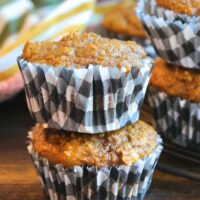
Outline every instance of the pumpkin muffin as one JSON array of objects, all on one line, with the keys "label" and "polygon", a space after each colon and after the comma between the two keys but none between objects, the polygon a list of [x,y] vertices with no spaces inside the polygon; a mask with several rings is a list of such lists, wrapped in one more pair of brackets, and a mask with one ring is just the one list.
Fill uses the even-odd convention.
[{"label": "pumpkin muffin", "polygon": [[132,125],[128,126],[122,129],[116,131],[94,135],[77,133],[60,131],[53,129],[44,128],[41,124],[36,125],[33,131],[34,136],[33,141],[33,147],[38,154],[43,157],[47,158],[49,162],[54,164],[59,163],[67,167],[87,165],[88,166],[98,166],[96,167],[123,165],[127,165],[129,166],[149,155],[157,146],[157,134],[153,128],[149,125],[141,121],[139,121]]},{"label": "pumpkin muffin", "polygon": [[198,0],[156,0],[158,5],[165,8],[173,11],[177,13],[185,14],[191,16],[195,15],[198,16],[200,15],[200,1]]},{"label": "pumpkin muffin", "polygon": [[102,25],[103,26],[105,30],[115,33],[120,34],[127,36],[130,36],[137,37],[145,39],[146,38],[146,34],[141,23],[138,18],[134,12],[135,7],[136,9],[137,3],[134,1],[130,2],[132,3],[121,3],[116,6],[112,11],[106,14],[103,20]]},{"label": "pumpkin muffin", "polygon": [[102,25],[103,28],[106,36],[110,38],[116,38],[122,40],[130,40],[135,41],[143,47],[148,56],[152,57],[153,58],[157,57],[157,55],[151,43],[151,42],[147,36],[142,24],[138,18],[135,12],[135,8],[137,7],[137,2],[133,0],[133,1],[124,2],[122,3],[118,3],[115,8],[106,14],[103,20]]},{"label": "pumpkin muffin", "polygon": [[81,34],[75,33],[71,33],[63,37],[60,41],[54,42],[30,42],[26,43],[23,51],[22,58],[27,61],[34,63],[47,64],[55,67],[62,66],[69,67],[73,65],[77,68],[86,68],[89,64],[100,65],[104,67],[117,67],[120,69],[125,69],[129,72],[132,66],[140,67],[142,64],[142,59],[147,57],[142,47],[138,45],[132,41],[120,41],[120,40],[104,38],[94,33],[85,33]]},{"label": "pumpkin muffin", "polygon": [[162,134],[163,138],[171,142],[196,151],[200,151],[200,85],[200,71],[192,69],[187,69],[176,66],[174,66],[159,58],[156,60],[154,69],[153,70],[150,82],[150,87],[148,92],[148,96],[149,102],[152,108],[154,116],[154,124],[157,131]]},{"label": "pumpkin muffin", "polygon": [[138,199],[144,197],[150,186],[152,179],[154,170],[162,150],[162,141],[153,128],[142,121],[139,121],[134,124],[120,130],[96,135],[82,134],[71,132],[66,132],[48,128],[44,125],[40,124],[36,125],[32,132],[29,132],[30,139],[28,149],[43,186],[45,193],[49,199],[53,200],[58,199],[116,199]]},{"label": "pumpkin muffin", "polygon": [[155,62],[155,67],[154,67],[150,81],[150,85],[166,93],[171,96],[181,97],[181,98],[198,103],[200,103],[200,71],[196,70],[182,68],[178,66],[174,66],[171,64],[169,64],[162,59],[158,58]]},{"label": "pumpkin muffin", "polygon": [[39,123],[47,123],[51,128],[68,131],[93,134],[113,131],[122,128],[135,122],[138,120],[141,107],[150,77],[153,64],[153,60],[147,56],[142,47],[133,41],[122,41],[115,39],[104,38],[93,33],[85,33],[81,34],[75,33],[70,33],[58,41],[52,42],[29,42],[25,45],[22,56],[18,58],[18,62],[25,84],[28,107],[35,120]]}]

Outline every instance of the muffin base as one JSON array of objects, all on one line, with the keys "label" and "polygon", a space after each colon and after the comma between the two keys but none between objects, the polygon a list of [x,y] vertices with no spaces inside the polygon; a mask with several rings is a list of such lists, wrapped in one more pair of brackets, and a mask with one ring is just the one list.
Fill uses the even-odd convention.
[{"label": "muffin base", "polygon": [[62,164],[58,164],[54,165],[48,162],[46,158],[41,157],[34,151],[32,141],[33,136],[33,132],[29,132],[29,140],[28,151],[32,159],[41,181],[46,197],[51,200],[55,200],[59,199],[61,200],[76,199],[83,200],[96,199],[129,200],[136,199],[138,200],[143,199],[151,183],[154,170],[155,167],[162,150],[162,141],[160,137],[158,137],[158,145],[154,151],[150,155],[145,158],[140,160],[136,163],[131,166],[127,166],[123,165],[112,167],[105,167],[107,166],[101,168],[84,166],[76,166],[68,168],[64,168]]}]

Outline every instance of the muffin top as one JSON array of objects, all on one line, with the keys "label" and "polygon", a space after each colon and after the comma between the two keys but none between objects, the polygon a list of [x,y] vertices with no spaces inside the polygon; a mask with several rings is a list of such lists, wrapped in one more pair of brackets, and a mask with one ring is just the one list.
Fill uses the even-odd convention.
[{"label": "muffin top", "polygon": [[115,9],[112,10],[112,11],[105,15],[105,17],[102,23],[103,27],[107,30],[115,33],[122,34],[129,36],[134,36],[142,38],[146,38],[146,34],[141,23],[134,12],[134,8],[136,7],[137,3],[133,1],[130,3],[129,4],[121,3],[117,5]]},{"label": "muffin top", "polygon": [[32,43],[30,42],[26,43],[23,51],[22,58],[27,61],[34,63],[46,64],[51,65],[55,67],[62,66],[69,67],[73,65],[77,68],[84,68],[91,64],[97,65],[101,65],[104,67],[116,67],[125,71],[129,71],[132,66],[139,67],[142,65],[142,59],[146,57],[146,55],[142,47],[138,45],[132,41],[119,41],[119,40],[103,38],[93,33],[85,33],[81,34],[75,33],[71,33],[63,37],[60,41],[52,42],[36,42]]},{"label": "muffin top", "polygon": [[166,93],[171,96],[181,97],[181,98],[200,103],[200,71],[196,70],[187,69],[169,64],[159,57],[155,62],[155,64],[150,81],[150,85]]},{"label": "muffin top", "polygon": [[165,8],[173,11],[177,13],[185,14],[190,16],[194,15],[199,16],[200,14],[200,0],[156,0],[158,5]]},{"label": "muffin top", "polygon": [[40,124],[37,124],[33,131],[34,132],[33,145],[34,149],[40,156],[45,157],[53,164],[62,164],[66,167],[79,166],[83,165],[100,167],[104,166],[125,165],[131,165],[140,159],[143,158],[149,154],[156,148],[157,144],[157,134],[153,128],[142,121],[139,121],[132,125],[120,130],[101,134],[93,135],[82,133],[78,133],[64,132],[56,130],[45,128]]}]

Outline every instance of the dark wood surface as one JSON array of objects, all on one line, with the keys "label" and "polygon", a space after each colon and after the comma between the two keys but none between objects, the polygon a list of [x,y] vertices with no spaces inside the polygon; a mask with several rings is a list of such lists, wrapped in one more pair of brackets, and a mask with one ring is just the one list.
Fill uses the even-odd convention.
[{"label": "dark wood surface", "polygon": [[[30,117],[26,108],[26,104],[24,100],[24,93],[21,93],[15,98],[9,101],[0,104],[0,200],[45,200],[40,184],[40,183],[33,166],[26,149],[26,140],[27,132],[34,124]],[[200,200],[200,182],[190,180],[166,173],[156,169],[151,187],[145,199],[148,200]],[[200,166],[178,159],[163,153],[158,163],[167,163],[172,165],[177,164],[181,169],[186,167],[190,171],[198,170]]]}]

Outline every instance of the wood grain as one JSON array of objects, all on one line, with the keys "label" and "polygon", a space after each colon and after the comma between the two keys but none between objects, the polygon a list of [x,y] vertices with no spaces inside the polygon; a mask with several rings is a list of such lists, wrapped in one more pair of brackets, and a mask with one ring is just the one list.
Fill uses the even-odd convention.
[{"label": "wood grain", "polygon": [[[27,132],[34,124],[30,117],[26,108],[26,104],[24,101],[24,92],[12,100],[2,104],[0,104],[0,171],[0,200],[45,200],[38,177],[33,166],[26,149],[26,140]],[[200,200],[200,183],[172,175],[156,170],[154,176],[153,182],[146,198],[146,200]],[[180,168],[185,166],[186,164],[188,169],[193,170],[194,167],[200,167],[172,158],[167,155],[163,154],[159,162],[173,163],[177,162]]]}]

